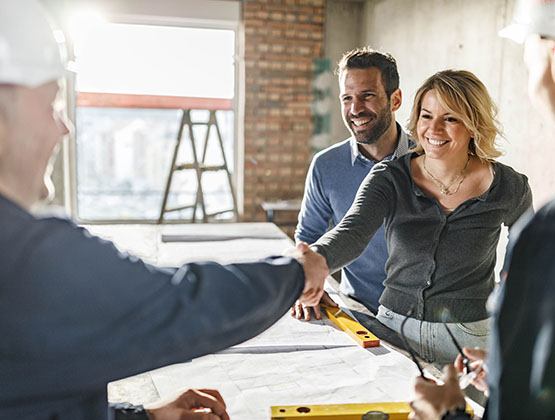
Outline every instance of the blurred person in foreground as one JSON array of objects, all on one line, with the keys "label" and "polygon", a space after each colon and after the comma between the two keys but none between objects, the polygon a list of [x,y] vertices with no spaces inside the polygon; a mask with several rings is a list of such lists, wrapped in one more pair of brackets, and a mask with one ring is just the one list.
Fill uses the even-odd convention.
[{"label": "blurred person in foreground", "polygon": [[0,338],[0,418],[21,420],[140,419],[162,420],[181,419],[229,420],[222,397],[215,390],[190,390],[169,400],[146,407],[126,404],[108,407],[107,382],[221,350],[255,336],[279,319],[298,297],[308,304],[318,303],[324,283],[305,270],[297,260],[287,257],[273,257],[254,263],[222,265],[213,262],[191,263],[178,268],[160,268],[118,251],[113,244],[95,237],[65,218],[33,216],[32,207],[48,195],[50,159],[56,146],[69,129],[58,109],[59,81],[65,72],[53,34],[38,0],[0,0]]},{"label": "blurred person in foreground", "polygon": [[[555,199],[549,202],[534,215],[517,222],[518,231],[512,232],[505,262],[506,277],[492,297],[494,309],[494,329],[488,355],[484,350],[464,348],[463,352],[473,365],[478,366],[487,360],[487,375],[482,371],[474,382],[476,387],[484,390],[489,396],[484,418],[492,420],[519,419],[555,419]],[[555,128],[555,0],[525,0],[519,2],[515,11],[515,23],[501,31],[500,35],[524,43],[524,62],[528,69],[528,88],[531,101],[541,113],[540,117],[549,125]],[[413,409],[410,418],[414,420],[443,419],[464,419],[469,417],[461,411],[464,406],[464,395],[460,389],[457,374],[464,370],[459,356],[454,364],[445,368],[445,384],[440,386],[417,377],[415,388],[415,398],[411,405]],[[547,140],[552,151],[555,144],[555,133]]]}]

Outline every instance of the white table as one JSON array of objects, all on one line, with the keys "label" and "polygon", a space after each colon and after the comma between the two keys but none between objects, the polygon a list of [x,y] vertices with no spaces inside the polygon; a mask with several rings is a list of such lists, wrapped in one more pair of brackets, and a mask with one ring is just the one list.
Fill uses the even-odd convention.
[{"label": "white table", "polygon": [[[218,388],[227,402],[229,412],[234,420],[269,419],[269,406],[276,405],[405,401],[410,401],[413,379],[418,373],[416,366],[395,346],[400,344],[391,332],[376,321],[362,306],[350,301],[343,301],[363,323],[383,341],[392,338],[388,343],[377,348],[363,349],[355,344],[329,320],[306,323],[293,319],[287,315],[268,331],[248,342],[218,354],[205,356],[186,363],[169,366],[111,383],[108,388],[110,402],[126,401],[138,404],[150,402],[184,388]],[[223,263],[257,260],[266,256],[279,254],[293,242],[272,223],[230,224],[143,225],[86,225],[92,233],[114,242],[120,249],[138,256],[151,263],[166,266],[177,266],[190,261],[213,260]],[[179,242],[163,242],[163,234],[166,240],[181,236]]]}]

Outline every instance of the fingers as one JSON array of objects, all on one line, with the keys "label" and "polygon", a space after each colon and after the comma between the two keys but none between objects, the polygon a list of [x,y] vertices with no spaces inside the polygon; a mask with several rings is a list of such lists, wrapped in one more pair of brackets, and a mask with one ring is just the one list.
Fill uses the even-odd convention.
[{"label": "fingers", "polygon": [[210,389],[199,389],[199,391],[210,395],[220,401],[221,403],[224,407],[225,409],[226,405],[225,402],[218,390]]},{"label": "fingers", "polygon": [[415,383],[414,388],[416,394],[420,394],[426,391],[431,386],[437,386],[421,376],[419,376],[415,379]]},{"label": "fingers", "polygon": [[308,243],[304,242],[299,242],[296,247],[296,249],[302,253],[306,252],[309,250],[309,246]]},{"label": "fingers", "polygon": [[485,349],[477,348],[472,349],[468,347],[463,347],[462,351],[463,351],[464,355],[469,358],[470,361],[475,361],[479,360],[481,361],[485,361],[487,357],[487,352]]},{"label": "fingers", "polygon": [[302,319],[306,321],[310,321],[310,308],[309,308],[302,304],[301,300],[297,300],[291,309],[291,310],[290,314],[297,319]]},{"label": "fingers", "polygon": [[[211,419],[213,418],[225,420],[229,420],[229,417],[225,409],[225,404],[220,394],[214,390],[210,390],[210,392],[206,392],[198,390],[187,390],[182,396],[183,401],[185,408],[203,408],[210,409],[211,413],[200,411],[191,413],[191,415],[200,415],[200,417],[190,417],[193,419],[197,418],[202,419]],[[209,417],[214,414],[219,417]]]},{"label": "fingers", "polygon": [[462,356],[459,354],[458,354],[455,360],[454,365],[456,369],[459,373],[462,373],[464,371],[465,367]]},{"label": "fingers", "polygon": [[230,418],[228,417],[221,417],[216,414],[211,412],[207,409],[203,409],[195,411],[187,411],[181,412],[178,418],[180,420],[223,420],[224,418],[227,420]]},{"label": "fingers", "polygon": [[316,306],[320,301],[321,297],[323,293],[323,287],[314,287],[307,290],[303,291],[299,299],[304,305],[309,306]]},{"label": "fingers", "polygon": [[311,306],[304,304],[298,299],[292,308],[291,307],[290,315],[298,319],[302,319],[305,321],[311,321],[311,312],[314,311],[315,318],[318,320],[321,319],[321,310],[319,304],[315,306]]},{"label": "fingers", "polygon": [[339,307],[339,305],[330,297],[328,293],[324,291],[321,299],[321,303],[328,305],[332,307]]},{"label": "fingers", "polygon": [[317,305],[312,307],[312,309],[314,312],[314,313],[316,320],[320,320],[321,318],[321,308],[319,304]]},{"label": "fingers", "polygon": [[454,365],[449,364],[449,365],[444,366],[443,370],[444,378],[444,382],[453,384],[453,383],[458,385],[458,374],[457,370]]},{"label": "fingers", "polygon": [[294,258],[299,259],[301,258],[301,254],[299,252],[297,248],[287,248],[289,249],[285,249],[282,253],[283,256],[286,256]]}]

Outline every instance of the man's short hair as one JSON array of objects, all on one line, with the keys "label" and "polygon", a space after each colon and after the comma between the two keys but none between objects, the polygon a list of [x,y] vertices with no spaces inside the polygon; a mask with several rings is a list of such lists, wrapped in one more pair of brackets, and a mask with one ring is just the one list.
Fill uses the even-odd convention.
[{"label": "man's short hair", "polygon": [[368,47],[363,47],[352,50],[344,54],[338,64],[335,74],[340,77],[346,70],[353,69],[366,69],[374,67],[378,68],[381,72],[382,80],[387,96],[390,97],[395,90],[399,88],[399,76],[395,59],[390,54],[381,52]]}]

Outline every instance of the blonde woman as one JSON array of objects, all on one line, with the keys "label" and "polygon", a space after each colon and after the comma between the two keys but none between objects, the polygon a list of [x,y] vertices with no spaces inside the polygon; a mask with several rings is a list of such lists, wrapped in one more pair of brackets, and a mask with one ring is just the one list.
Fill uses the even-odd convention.
[{"label": "blonde woman", "polygon": [[488,330],[488,317],[485,306],[487,298],[494,287],[494,272],[497,245],[502,223],[510,227],[532,204],[531,192],[526,176],[494,160],[501,154],[494,143],[501,133],[495,118],[496,108],[485,86],[471,72],[447,70],[435,74],[426,80],[416,94],[408,128],[417,145],[413,152],[397,160],[376,165],[361,185],[351,208],[340,223],[316,242],[310,249],[324,256],[331,273],[354,260],[364,249],[380,225],[384,222],[389,254],[386,269],[385,289],[380,299],[378,320],[395,331],[400,331],[402,321],[409,316],[404,329],[411,346],[425,359],[439,363],[451,362],[458,353],[441,322],[447,320],[449,328],[462,345],[485,347]]}]

